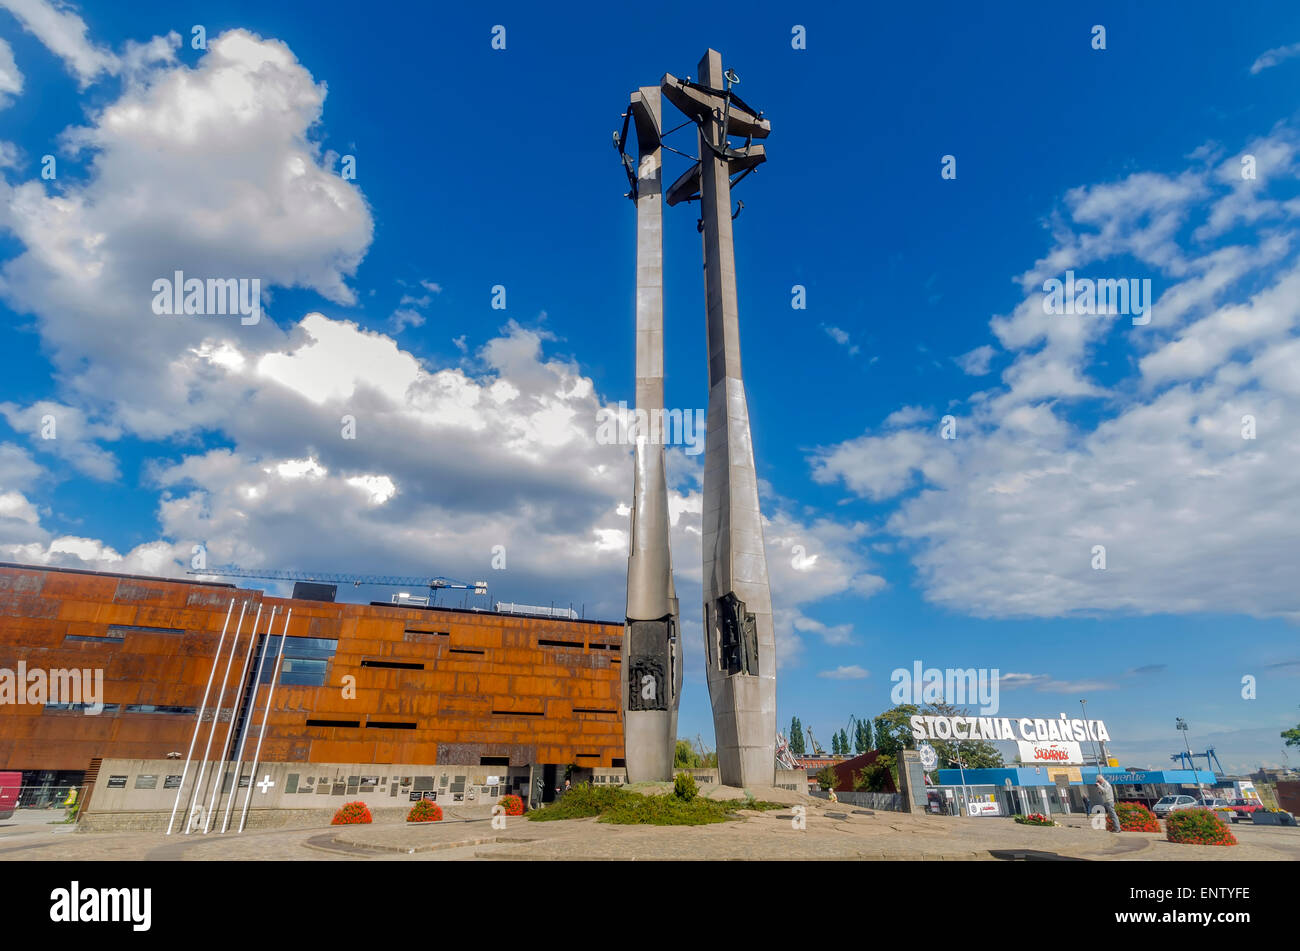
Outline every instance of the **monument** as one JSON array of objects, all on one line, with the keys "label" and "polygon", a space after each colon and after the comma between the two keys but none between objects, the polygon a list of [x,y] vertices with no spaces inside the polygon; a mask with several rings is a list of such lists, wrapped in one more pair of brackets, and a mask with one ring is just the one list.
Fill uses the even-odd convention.
[{"label": "monument", "polygon": [[[622,131],[614,139],[626,166],[637,215],[636,288],[636,416],[633,501],[631,520],[625,634],[622,647],[625,760],[629,782],[659,781],[672,779],[682,667],[678,604],[672,574],[663,421],[663,292],[661,132],[660,89],[651,85],[633,93]],[[635,165],[625,151],[630,121],[636,128],[638,158]]]},{"label": "monument", "polygon": [[[771,124],[732,91],[739,80],[733,70],[723,70],[721,54],[710,48],[700,62],[698,82],[665,74],[658,90],[698,128],[699,159],[662,194],[669,206],[697,200],[701,202],[709,382],[703,498],[702,536],[705,655],[721,783],[741,787],[774,785],[776,764],[775,640],[757,485],[741,366],[730,188],[766,160],[764,147],[752,141],[768,137]],[[625,752],[631,781],[654,772],[660,779],[664,754],[670,774],[681,667],[667,535],[668,526],[661,432],[652,425],[650,438],[637,442],[625,653]],[[618,145],[628,172],[638,213],[637,280],[637,403],[644,409],[662,408],[662,296],[661,121],[657,91],[644,86],[634,95]],[[650,710],[636,688],[653,690],[661,657],[675,689]],[[628,120],[635,120],[640,161],[634,167],[625,150]],[[656,751],[661,721],[669,727],[663,754]],[[738,148],[729,142],[732,135],[745,140]]]}]

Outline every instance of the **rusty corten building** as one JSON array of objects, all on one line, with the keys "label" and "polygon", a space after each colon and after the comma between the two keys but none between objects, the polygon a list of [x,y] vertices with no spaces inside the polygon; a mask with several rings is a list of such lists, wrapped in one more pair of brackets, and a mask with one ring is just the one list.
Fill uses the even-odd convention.
[{"label": "rusty corten building", "polygon": [[[0,707],[0,770],[84,772],[97,757],[159,758],[188,749],[231,601],[235,602],[204,718],[209,724],[241,608],[246,605],[219,721],[226,725],[236,708],[233,748],[246,728],[256,740],[270,687],[253,688],[262,665],[261,685],[270,683],[287,611],[293,609],[262,749],[262,760],[322,763],[388,763],[516,766],[550,764],[600,768],[624,766],[619,679],[622,623],[588,621],[460,609],[286,599],[230,585],[0,563],[0,670],[103,669],[103,712],[92,716],[73,703],[6,703]],[[259,607],[263,610],[256,638],[252,631]]]}]

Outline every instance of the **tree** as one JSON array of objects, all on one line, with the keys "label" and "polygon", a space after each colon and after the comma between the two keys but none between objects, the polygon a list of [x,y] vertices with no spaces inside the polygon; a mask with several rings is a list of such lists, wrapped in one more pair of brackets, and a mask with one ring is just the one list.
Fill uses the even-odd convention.
[{"label": "tree", "polygon": [[689,740],[679,738],[676,743],[674,757],[674,768],[697,768],[703,765]]},{"label": "tree", "polygon": [[854,751],[859,754],[867,752],[871,749],[871,729],[869,721],[861,720],[857,720],[854,735]]},{"label": "tree", "polygon": [[833,732],[831,739],[831,749],[832,755],[839,755],[841,751],[840,744],[840,736],[838,732]]},{"label": "tree", "polygon": [[1280,735],[1285,741],[1285,745],[1291,747],[1300,747],[1300,724],[1295,727],[1282,731]]},{"label": "tree", "polygon": [[876,717],[874,723],[875,747],[883,753],[896,754],[904,749],[915,749],[915,742],[912,736],[909,718],[922,712],[917,706],[912,704],[903,704],[886,711]]},{"label": "tree", "polygon": [[827,765],[816,774],[815,779],[819,787],[823,790],[833,789],[837,786],[839,781],[834,769]]},{"label": "tree", "polygon": [[885,792],[890,790],[892,775],[896,760],[894,754],[881,754],[869,765],[858,771],[854,778],[854,789],[875,792]]},{"label": "tree", "polygon": [[[998,768],[1005,765],[1002,755],[993,743],[986,740],[930,740],[931,744],[939,756],[941,764],[954,768],[961,766],[968,769],[989,768]],[[951,717],[968,715],[969,711],[957,708],[950,704],[939,702],[927,704],[923,712],[927,715]]]},{"label": "tree", "polygon": [[806,749],[802,725],[798,717],[794,716],[791,723],[789,739],[789,747],[792,754],[796,756],[801,756],[805,755]]}]

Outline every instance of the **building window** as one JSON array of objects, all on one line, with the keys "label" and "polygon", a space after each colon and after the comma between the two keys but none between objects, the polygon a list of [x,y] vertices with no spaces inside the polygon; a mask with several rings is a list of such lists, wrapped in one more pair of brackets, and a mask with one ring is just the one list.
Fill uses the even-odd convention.
[{"label": "building window", "polygon": [[127,713],[156,714],[167,715],[179,715],[192,716],[197,712],[195,707],[146,704],[127,704],[123,710]]},{"label": "building window", "polygon": [[426,666],[422,663],[414,662],[385,661],[362,659],[360,666],[364,668],[396,669],[401,670],[409,669],[412,670],[424,670]]},{"label": "building window", "polygon": [[121,635],[73,635],[69,634],[64,637],[65,642],[111,643],[123,643],[125,637]]},{"label": "building window", "polygon": [[107,637],[120,640],[128,633],[166,634],[171,635],[182,635],[186,633],[184,629],[178,629],[144,626],[122,625],[109,625],[106,633]]},{"label": "building window", "polygon": [[306,726],[323,727],[335,727],[360,728],[360,721],[350,720],[316,719],[308,718],[305,724]]},{"label": "building window", "polygon": [[[337,639],[299,637],[287,637],[284,649],[279,682],[287,686],[325,686],[329,666],[337,647]],[[252,669],[257,670],[260,663],[261,672],[260,683],[270,684],[274,675],[275,659],[280,649],[281,635],[262,635],[258,653],[251,661]],[[261,663],[261,652],[266,651],[266,663]]]},{"label": "building window", "polygon": [[[60,713],[64,712],[84,714],[93,707],[89,703],[45,703],[44,708],[46,713],[53,712]],[[120,705],[116,703],[103,703],[99,714],[114,713],[119,711]]]}]

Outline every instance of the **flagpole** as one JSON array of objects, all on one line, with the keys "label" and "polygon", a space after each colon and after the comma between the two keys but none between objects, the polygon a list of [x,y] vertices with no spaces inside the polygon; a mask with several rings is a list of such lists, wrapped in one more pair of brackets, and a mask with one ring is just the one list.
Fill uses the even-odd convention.
[{"label": "flagpole", "polygon": [[[202,808],[203,783],[210,751],[224,698],[225,685],[238,641],[243,619],[248,603],[246,598],[241,605],[241,613],[237,624],[236,633],[223,677],[222,687],[214,710],[212,726],[210,730],[195,790],[198,796],[198,807]],[[193,818],[193,807],[191,807],[189,813],[184,834],[188,835],[192,832]]]},{"label": "flagpole", "polygon": [[[251,635],[250,643],[240,675],[236,683],[231,716],[226,737],[220,750],[221,765],[220,776],[214,776],[214,786],[212,796],[205,816],[203,834],[208,834],[211,826],[212,814],[221,794],[231,742],[240,700],[239,692],[245,682],[247,671],[255,644],[263,606],[259,601],[258,609]],[[231,798],[237,796],[237,785],[232,789]],[[232,658],[237,645],[237,639],[235,648],[232,648]]]},{"label": "flagpole", "polygon": [[231,598],[215,657],[210,672],[209,678],[197,717],[194,731],[176,796],[168,827],[165,834],[170,835],[173,830],[175,817],[183,791],[194,749],[201,726],[202,716],[205,710],[216,668],[227,631],[230,618],[233,611],[234,598]]},{"label": "flagpole", "polygon": [[[238,780],[242,763],[242,756],[245,748],[249,730],[246,726],[241,735],[236,761],[234,785],[226,809],[221,830],[223,834],[228,830],[229,822],[234,801],[237,800]],[[250,722],[255,711],[257,693],[260,686],[261,677],[267,652],[264,647],[261,652],[253,686],[251,691],[249,715],[246,719]],[[272,614],[268,622],[268,644],[278,606],[273,606]],[[256,640],[250,651],[256,647]],[[250,788],[253,781],[250,775]]]},{"label": "flagpole", "polygon": [[263,740],[270,709],[281,668],[281,663],[286,642],[289,623],[292,616],[292,608],[287,613],[282,634],[264,713],[250,773],[250,781],[240,821],[239,832],[243,832],[251,799],[251,795]]}]

